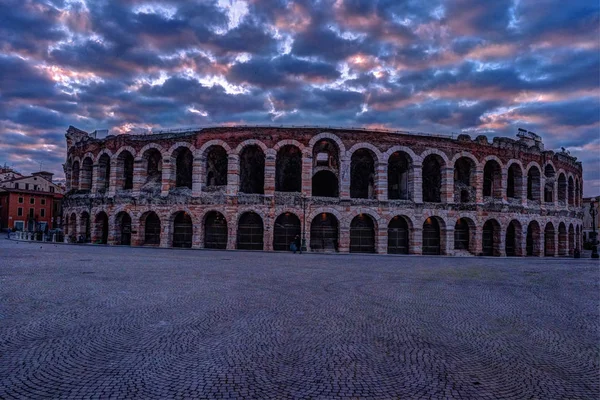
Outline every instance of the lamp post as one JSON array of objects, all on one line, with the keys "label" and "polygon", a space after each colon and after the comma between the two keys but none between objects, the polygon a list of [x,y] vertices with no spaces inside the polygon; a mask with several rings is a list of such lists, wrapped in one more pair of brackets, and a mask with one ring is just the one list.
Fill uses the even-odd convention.
[{"label": "lamp post", "polygon": [[306,200],[307,200],[304,194],[303,194],[301,198],[303,210],[303,215],[302,234],[301,247],[300,251],[302,252],[306,252],[307,251],[305,235],[306,214]]},{"label": "lamp post", "polygon": [[592,253],[591,257],[594,258],[599,258],[598,250],[597,248],[598,240],[597,242],[596,221],[596,217],[598,213],[596,209],[595,208],[595,204],[593,200],[590,203],[590,215],[592,219],[592,235],[591,233],[592,239]]}]

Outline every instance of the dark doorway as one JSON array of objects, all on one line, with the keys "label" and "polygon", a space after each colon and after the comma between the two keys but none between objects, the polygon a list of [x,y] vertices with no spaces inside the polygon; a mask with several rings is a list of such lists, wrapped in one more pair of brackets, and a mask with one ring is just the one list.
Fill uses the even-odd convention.
[{"label": "dark doorway", "polygon": [[247,212],[241,216],[238,223],[237,238],[237,248],[247,250],[263,250],[264,246],[264,230],[262,218],[257,213],[251,212]]},{"label": "dark doorway", "polygon": [[205,219],[204,230],[205,234],[204,239],[204,247],[214,249],[226,249],[228,237],[227,224],[225,217],[221,213],[214,211],[208,213]]},{"label": "dark doorway", "polygon": [[193,156],[191,151],[186,147],[182,147],[176,150],[176,187],[186,187],[192,190],[193,162]]},{"label": "dark doorway", "polygon": [[104,212],[100,212],[95,218],[96,228],[97,235],[99,236],[99,244],[107,244],[108,240],[108,234],[109,230],[108,223],[109,223],[108,219],[108,215]]},{"label": "dark doorway", "polygon": [[276,167],[276,173],[275,190],[281,192],[301,192],[302,176],[302,153],[298,147],[291,145],[285,145],[277,152]]},{"label": "dark doorway", "polygon": [[422,196],[424,202],[441,202],[442,168],[443,161],[440,156],[432,154],[426,157],[423,162],[422,173]]},{"label": "dark doorway", "polygon": [[117,217],[118,227],[119,225],[120,240],[117,242],[121,245],[131,245],[131,231],[132,221],[130,216],[126,213],[122,213]]},{"label": "dark doorway", "polygon": [[409,227],[406,221],[403,217],[399,216],[395,216],[390,222],[388,226],[388,254],[409,254]]},{"label": "dark doorway", "polygon": [[434,218],[431,217],[426,219],[423,225],[423,233],[422,255],[440,255],[441,246],[440,245],[440,227],[438,221]]},{"label": "dark doorway", "polygon": [[459,250],[470,250],[470,231],[468,222],[463,217],[457,221],[455,225],[454,238],[454,249]]},{"label": "dark doorway", "polygon": [[226,150],[220,146],[211,146],[208,151],[206,159],[206,187],[212,187],[227,186],[227,180],[228,158]]},{"label": "dark doorway", "polygon": [[160,245],[161,224],[160,219],[155,212],[150,212],[147,216],[145,221],[144,244],[149,245]]},{"label": "dark doorway", "polygon": [[251,194],[264,194],[264,178],[265,156],[261,148],[256,145],[245,146],[240,155],[240,192]]},{"label": "dark doorway", "polygon": [[375,175],[374,158],[370,150],[364,149],[360,149],[353,152],[351,159],[350,192],[350,197],[355,198],[372,199],[376,198],[375,187]]},{"label": "dark doorway", "polygon": [[338,180],[335,174],[328,170],[321,170],[314,175],[312,181],[312,196],[321,197],[339,197],[339,189]]},{"label": "dark doorway", "polygon": [[372,218],[366,214],[360,214],[351,220],[350,231],[350,253],[375,253],[376,249],[375,234],[375,227]]},{"label": "dark doorway", "polygon": [[173,247],[182,248],[191,248],[193,239],[193,225],[192,220],[190,215],[185,212],[181,211],[176,214],[174,219],[173,232]]},{"label": "dark doorway", "polygon": [[528,226],[527,230],[526,243],[526,252],[527,256],[540,256],[540,250],[539,252],[540,247],[539,243],[540,235],[540,228],[536,221],[532,221]]},{"label": "dark doorway", "polygon": [[410,199],[411,195],[409,174],[411,166],[410,158],[404,153],[400,152],[395,152],[390,157],[388,161],[388,199],[393,200],[399,199],[402,200],[406,200]]},{"label": "dark doorway", "polygon": [[275,221],[273,242],[274,250],[282,251],[286,251],[290,249],[290,245],[294,240],[297,235],[301,236],[301,223],[298,217],[291,213],[286,213],[279,216]]},{"label": "dark doorway", "polygon": [[544,256],[549,257],[553,257],[555,254],[555,230],[552,224],[548,223],[545,228],[544,235]]},{"label": "dark doorway", "polygon": [[484,256],[496,256],[500,254],[496,251],[498,242],[499,228],[495,222],[491,220],[487,220],[484,225],[482,232],[482,251]]},{"label": "dark doorway", "polygon": [[507,228],[505,239],[505,248],[506,256],[513,257],[511,256],[516,256],[517,242],[516,244],[517,239],[517,235],[515,223],[511,222]]},{"label": "dark doorway", "polygon": [[311,223],[311,229],[310,246],[312,251],[327,251],[338,252],[338,220],[334,215],[327,213],[323,213],[316,216]]}]

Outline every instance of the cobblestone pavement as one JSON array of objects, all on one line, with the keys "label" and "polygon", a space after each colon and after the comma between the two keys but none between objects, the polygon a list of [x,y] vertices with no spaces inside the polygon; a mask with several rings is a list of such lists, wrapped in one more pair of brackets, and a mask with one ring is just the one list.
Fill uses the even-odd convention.
[{"label": "cobblestone pavement", "polygon": [[599,264],[592,260],[530,258],[516,259],[330,255],[174,250],[19,243],[0,239],[0,398],[129,398],[152,399],[187,398],[268,398],[485,399],[597,399],[600,393],[599,351],[600,313]]}]

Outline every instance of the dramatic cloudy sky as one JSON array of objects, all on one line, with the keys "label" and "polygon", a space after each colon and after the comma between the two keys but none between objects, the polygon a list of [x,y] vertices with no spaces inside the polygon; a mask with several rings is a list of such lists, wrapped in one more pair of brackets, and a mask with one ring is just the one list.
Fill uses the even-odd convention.
[{"label": "dramatic cloudy sky", "polygon": [[600,194],[600,69],[599,8],[597,0],[449,0],[294,0],[199,0],[97,0],[1,0],[0,5],[0,161],[29,173],[40,167],[62,174],[65,150],[64,133],[69,124],[88,130],[107,128],[114,133],[171,127],[244,123],[248,124],[321,125],[380,127],[448,134],[452,132],[514,136],[519,126],[541,134],[548,148],[565,147],[585,163],[585,196]]}]

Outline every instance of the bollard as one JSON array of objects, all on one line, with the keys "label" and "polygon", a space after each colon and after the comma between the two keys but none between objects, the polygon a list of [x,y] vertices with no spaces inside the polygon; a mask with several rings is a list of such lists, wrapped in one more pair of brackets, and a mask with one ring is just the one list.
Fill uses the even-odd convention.
[{"label": "bollard", "polygon": [[55,232],[52,236],[52,242],[56,242],[56,234]]}]

